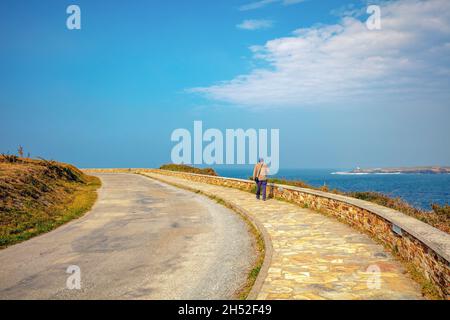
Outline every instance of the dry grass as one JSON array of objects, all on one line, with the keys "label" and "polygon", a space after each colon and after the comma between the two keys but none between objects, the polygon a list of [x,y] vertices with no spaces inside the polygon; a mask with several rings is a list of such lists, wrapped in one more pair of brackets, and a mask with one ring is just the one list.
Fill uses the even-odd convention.
[{"label": "dry grass", "polygon": [[214,169],[210,168],[198,168],[186,165],[167,164],[160,166],[160,169],[165,170],[183,172],[199,174],[214,176],[218,176]]},{"label": "dry grass", "polygon": [[419,284],[421,288],[421,292],[424,297],[429,300],[444,300],[442,296],[440,295],[438,290],[435,284],[425,277],[421,271],[412,263],[400,258],[403,263],[406,267],[407,272],[412,278],[415,281]]},{"label": "dry grass", "polygon": [[432,211],[421,210],[413,207],[400,198],[392,198],[383,194],[374,192],[351,192],[346,194],[346,195],[359,199],[368,201],[390,208],[397,210],[407,215],[411,216],[447,233],[450,233],[450,205],[441,206],[436,204],[432,204]]},{"label": "dry grass", "polygon": [[0,156],[0,249],[28,239],[39,234],[49,231],[75,218],[79,217],[89,210],[95,202],[97,195],[96,191],[100,184],[100,179],[86,175],[76,168],[70,165],[52,161],[17,158],[11,158]]}]

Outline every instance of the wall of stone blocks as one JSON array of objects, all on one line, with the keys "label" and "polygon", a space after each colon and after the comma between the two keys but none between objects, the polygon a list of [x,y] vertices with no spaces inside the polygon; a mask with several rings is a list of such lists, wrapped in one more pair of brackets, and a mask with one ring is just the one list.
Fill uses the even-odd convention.
[{"label": "wall of stone blocks", "polygon": [[[404,260],[411,263],[428,279],[434,284],[443,298],[450,299],[450,292],[449,288],[450,280],[450,269],[449,262],[426,245],[424,242],[403,230],[401,236],[392,231],[392,223],[376,213],[340,200],[332,199],[333,195],[330,194],[330,198],[311,193],[305,190],[301,191],[294,187],[274,185],[269,185],[268,194],[272,197],[291,202],[334,217],[347,224],[367,234],[384,245]],[[167,175],[176,176],[193,181],[234,188],[249,191],[254,189],[255,184],[251,181],[193,174],[187,173],[148,169],[139,171],[149,171]]]}]

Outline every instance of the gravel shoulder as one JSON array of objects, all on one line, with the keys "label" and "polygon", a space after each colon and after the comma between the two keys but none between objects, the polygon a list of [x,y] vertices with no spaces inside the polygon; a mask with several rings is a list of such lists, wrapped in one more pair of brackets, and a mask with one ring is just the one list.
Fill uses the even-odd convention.
[{"label": "gravel shoulder", "polygon": [[[93,209],[83,217],[48,233],[0,251],[0,299],[192,299],[196,300],[217,299],[234,299],[237,291],[244,285],[256,255],[253,246],[253,242],[246,225],[237,214],[205,197],[134,174],[97,174],[104,184],[99,192],[99,198]],[[71,275],[66,272],[70,265],[79,266],[81,273],[81,290],[68,290],[65,283]]]}]

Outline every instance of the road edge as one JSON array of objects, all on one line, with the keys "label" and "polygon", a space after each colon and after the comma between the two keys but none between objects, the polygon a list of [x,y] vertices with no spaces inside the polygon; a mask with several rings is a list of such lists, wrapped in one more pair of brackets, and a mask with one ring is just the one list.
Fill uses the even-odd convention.
[{"label": "road edge", "polygon": [[[240,216],[248,226],[256,231],[255,242],[258,242],[258,237],[262,238],[263,246],[263,251],[257,254],[263,256],[256,259],[256,265],[254,265],[250,272],[251,273],[254,269],[259,267],[258,275],[251,285],[251,288],[244,300],[256,300],[262,288],[264,282],[268,274],[268,271],[272,260],[273,250],[272,242],[270,236],[264,226],[257,219],[253,218],[249,211],[245,210],[245,209],[221,198],[214,194],[202,191],[193,187],[189,187],[151,176],[147,175],[149,173],[136,171],[135,173],[151,179],[185,190],[206,196],[211,199],[216,201],[226,207],[232,210]],[[249,273],[247,282],[251,279]]]}]

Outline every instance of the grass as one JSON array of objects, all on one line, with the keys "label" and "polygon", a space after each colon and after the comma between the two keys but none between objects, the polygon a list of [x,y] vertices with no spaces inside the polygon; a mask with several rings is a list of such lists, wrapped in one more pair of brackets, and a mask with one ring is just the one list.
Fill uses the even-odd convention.
[{"label": "grass", "polygon": [[206,194],[200,191],[200,193],[210,198],[220,204],[234,211],[239,214],[246,224],[248,228],[249,232],[252,236],[254,240],[254,244],[257,255],[257,259],[254,263],[252,268],[248,274],[246,283],[240,288],[236,294],[236,297],[240,300],[246,300],[255,283],[263,264],[265,256],[265,246],[264,239],[262,235],[257,229],[248,217],[235,209],[235,208],[219,197]]},{"label": "grass", "polygon": [[413,207],[400,198],[392,198],[384,194],[373,192],[351,192],[346,194],[346,195],[359,199],[368,201],[390,208],[397,210],[403,213],[435,227],[447,233],[450,233],[450,206],[448,205],[441,206],[436,204],[432,204],[432,211],[421,210]]},{"label": "grass", "polygon": [[91,209],[97,198],[96,191],[101,184],[98,178],[86,175],[73,166],[53,161],[28,159],[23,158],[11,159],[0,156],[0,249],[31,238],[40,234],[50,231],[63,224],[82,215]]},{"label": "grass", "polygon": [[426,298],[430,300],[443,300],[443,297],[439,293],[437,289],[435,284],[434,284],[421,273],[414,264],[403,259],[401,260],[406,267],[407,273],[411,276],[413,280],[417,282],[420,286],[422,295]]},{"label": "grass", "polygon": [[165,170],[191,173],[207,175],[214,176],[218,176],[214,169],[210,168],[198,168],[186,165],[169,164],[165,164],[160,167],[160,169]]},{"label": "grass", "polygon": [[255,283],[260,272],[264,261],[265,253],[265,246],[264,241],[261,234],[255,229],[255,232],[252,232],[256,240],[256,244],[258,255],[257,259],[254,266],[248,274],[246,284],[238,291],[237,295],[238,299],[242,300],[246,300]]}]

